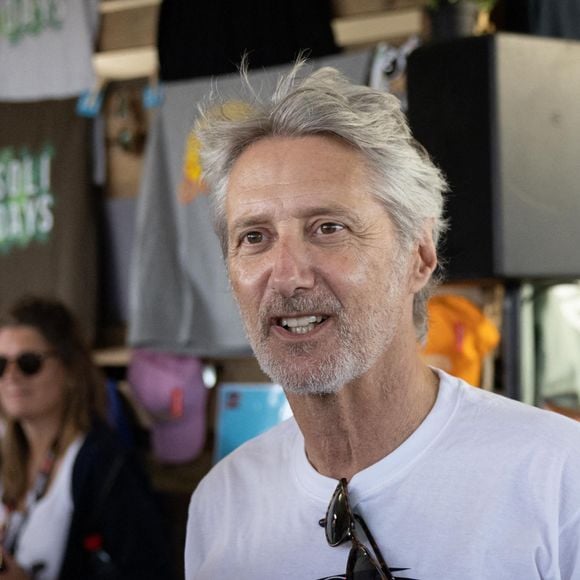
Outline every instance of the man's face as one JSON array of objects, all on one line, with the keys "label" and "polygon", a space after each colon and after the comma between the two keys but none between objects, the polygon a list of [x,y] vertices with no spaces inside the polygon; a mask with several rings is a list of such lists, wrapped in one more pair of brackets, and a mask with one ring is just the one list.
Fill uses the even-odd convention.
[{"label": "man's face", "polygon": [[408,282],[409,258],[400,250],[393,225],[384,207],[369,194],[368,171],[360,154],[337,140],[322,135],[297,138],[271,138],[262,140],[249,147],[235,163],[229,181],[226,206],[228,233],[227,259],[231,281],[252,346],[264,371],[292,393],[331,393],[364,374],[383,357],[398,335],[402,317],[411,322],[412,295]]}]

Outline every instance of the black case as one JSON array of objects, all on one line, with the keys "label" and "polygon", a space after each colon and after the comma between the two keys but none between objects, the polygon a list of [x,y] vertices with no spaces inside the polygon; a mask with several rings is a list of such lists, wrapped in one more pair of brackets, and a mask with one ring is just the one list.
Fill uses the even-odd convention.
[{"label": "black case", "polygon": [[411,55],[408,64],[408,116],[414,135],[424,145],[447,175],[451,188],[448,200],[448,214],[452,225],[443,249],[450,278],[580,278],[580,42],[501,33],[496,35],[465,38],[422,46]]}]

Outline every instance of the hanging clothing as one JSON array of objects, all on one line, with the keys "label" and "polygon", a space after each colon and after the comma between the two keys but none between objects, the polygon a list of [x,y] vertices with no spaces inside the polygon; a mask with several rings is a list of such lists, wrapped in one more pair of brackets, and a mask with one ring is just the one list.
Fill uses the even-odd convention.
[{"label": "hanging clothing", "polygon": [[75,112],[75,98],[31,103],[0,103],[0,229],[0,307],[5,307],[25,294],[50,295],[65,302],[77,315],[87,336],[91,339],[95,330],[96,291],[96,221],[95,202],[92,193],[89,163],[90,151],[89,127],[87,119],[78,117]]},{"label": "hanging clothing", "polygon": [[250,68],[260,68],[292,62],[302,50],[306,50],[309,57],[316,58],[338,52],[330,23],[332,13],[330,0],[292,0],[247,0],[243,2],[231,2],[224,0],[213,0],[209,2],[185,2],[181,0],[164,0],[160,8],[158,32],[158,47],[161,79],[166,81],[188,79],[236,72],[243,55],[248,54]]},{"label": "hanging clothing", "polygon": [[127,373],[127,377],[136,398],[148,413],[151,421],[150,430],[152,452],[156,460],[162,463],[181,463],[193,460],[203,449],[206,436],[206,403],[208,391],[203,382],[202,374],[203,370],[202,362],[196,357],[179,355],[136,348],[132,353]]},{"label": "hanging clothing", "polygon": [[445,362],[445,370],[473,385],[480,386],[483,358],[498,345],[500,337],[499,332],[493,322],[485,316],[481,310],[465,297],[457,295],[442,295],[433,296],[428,303],[429,327],[426,346],[423,351],[425,355],[439,357],[437,363]]},{"label": "hanging clothing", "polygon": [[0,100],[8,101],[25,100],[39,100],[70,97],[92,88],[95,80],[92,64],[93,47],[98,26],[98,0],[6,0],[1,0],[0,5],[0,93]]},{"label": "hanging clothing", "polygon": [[534,304],[536,335],[537,396],[539,401],[550,399],[565,406],[580,407],[580,284],[560,284],[543,290],[537,290]]},{"label": "hanging clothing", "polygon": [[[223,357],[252,354],[231,294],[219,243],[212,226],[207,195],[199,176],[201,172],[195,135],[190,132],[195,120],[196,106],[209,92],[216,79],[204,78],[189,82],[169,83],[165,89],[165,98],[148,139],[141,191],[138,200],[136,230],[129,294],[129,342],[131,346],[198,356]],[[322,58],[311,62],[314,67],[327,65],[336,67],[355,82],[362,84],[367,78],[372,53],[366,50],[347,55]],[[241,104],[235,98],[241,91],[239,74],[221,76],[216,83],[224,99],[231,95],[232,115]],[[272,90],[279,74],[289,70],[288,65],[250,73],[250,80],[264,90]]]},{"label": "hanging clothing", "polygon": [[406,80],[407,61],[409,56],[420,44],[419,36],[413,35],[406,42],[399,46],[394,46],[384,42],[378,44],[374,54],[369,82],[369,86],[393,94],[400,100],[402,110],[407,111],[408,106]]}]

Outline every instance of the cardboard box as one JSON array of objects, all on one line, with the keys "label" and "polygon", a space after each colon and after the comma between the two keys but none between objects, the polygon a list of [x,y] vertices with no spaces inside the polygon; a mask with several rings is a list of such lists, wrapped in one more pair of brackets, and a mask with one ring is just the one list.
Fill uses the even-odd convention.
[{"label": "cardboard box", "polygon": [[104,11],[101,15],[101,24],[97,46],[99,51],[106,51],[145,46],[155,46],[157,42],[157,27],[159,12],[159,5],[150,5],[136,8],[110,12]]}]

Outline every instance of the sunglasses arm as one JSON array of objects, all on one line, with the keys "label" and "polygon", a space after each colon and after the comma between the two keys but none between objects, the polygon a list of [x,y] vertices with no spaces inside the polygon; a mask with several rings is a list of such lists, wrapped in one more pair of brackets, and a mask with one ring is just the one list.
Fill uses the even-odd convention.
[{"label": "sunglasses arm", "polygon": [[354,513],[353,516],[360,525],[364,532],[375,554],[383,572],[387,575],[387,578],[391,579],[392,577],[390,571],[376,542],[369,529],[363,519],[358,514]]}]

